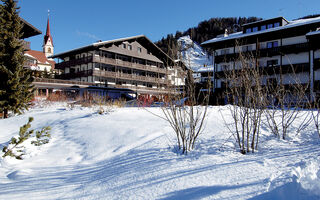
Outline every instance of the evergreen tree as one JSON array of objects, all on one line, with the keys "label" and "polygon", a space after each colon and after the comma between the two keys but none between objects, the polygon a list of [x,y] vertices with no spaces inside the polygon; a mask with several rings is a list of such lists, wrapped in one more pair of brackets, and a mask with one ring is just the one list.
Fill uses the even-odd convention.
[{"label": "evergreen tree", "polygon": [[3,2],[0,6],[0,112],[4,112],[4,117],[8,118],[8,111],[11,111],[15,113],[20,113],[29,106],[27,105],[33,97],[33,90],[31,74],[30,70],[23,68],[25,58],[23,54],[24,49],[20,39],[22,36],[22,23],[18,13],[18,9],[16,0],[0,0]]}]

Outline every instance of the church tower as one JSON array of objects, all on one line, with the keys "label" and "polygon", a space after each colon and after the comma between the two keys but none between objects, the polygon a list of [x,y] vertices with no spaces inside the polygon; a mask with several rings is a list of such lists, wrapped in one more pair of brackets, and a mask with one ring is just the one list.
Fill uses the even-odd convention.
[{"label": "church tower", "polygon": [[46,35],[44,37],[43,49],[43,53],[45,53],[45,56],[48,57],[53,55],[54,51],[54,49],[52,37],[50,33],[50,28],[49,19],[49,15],[48,17],[47,26]]}]

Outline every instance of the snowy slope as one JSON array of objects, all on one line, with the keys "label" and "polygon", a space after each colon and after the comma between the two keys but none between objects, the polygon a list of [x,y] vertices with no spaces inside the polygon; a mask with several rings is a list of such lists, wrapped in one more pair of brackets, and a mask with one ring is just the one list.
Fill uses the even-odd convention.
[{"label": "snowy slope", "polygon": [[197,44],[193,42],[190,38],[190,36],[183,36],[178,39],[178,43],[181,54],[182,57],[180,58],[187,67],[195,72],[199,71],[200,70],[204,70],[210,68],[212,68],[212,59],[210,59],[205,51]]},{"label": "snowy slope", "polygon": [[260,148],[258,153],[243,155],[237,152],[233,139],[222,123],[221,112],[227,120],[229,115],[227,107],[210,107],[205,133],[200,137],[196,150],[185,156],[177,154],[174,149],[173,134],[168,124],[148,111],[161,115],[161,110],[157,108],[142,109],[136,108],[117,108],[108,114],[99,115],[96,108],[79,108],[69,109],[63,105],[35,108],[25,114],[0,121],[0,141],[2,145],[8,142],[12,136],[17,135],[18,128],[26,122],[29,116],[33,116],[35,120],[32,124],[32,129],[38,129],[49,124],[52,128],[52,141],[20,161],[9,158],[1,159],[0,174],[0,199],[179,199],[319,199],[320,183],[320,146],[319,138],[311,127],[297,136],[293,128],[290,133],[289,141],[277,140],[264,129],[260,138]]}]

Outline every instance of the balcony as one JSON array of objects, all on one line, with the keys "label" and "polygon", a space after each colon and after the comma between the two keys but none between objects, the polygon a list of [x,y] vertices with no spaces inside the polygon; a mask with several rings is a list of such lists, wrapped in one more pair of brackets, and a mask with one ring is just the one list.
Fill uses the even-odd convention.
[{"label": "balcony", "polygon": [[91,73],[94,76],[110,78],[114,78],[126,80],[131,80],[144,82],[157,83],[162,84],[166,84],[166,80],[164,79],[153,77],[141,76],[133,74],[129,74],[116,72],[99,70],[88,70],[89,72],[87,73]]},{"label": "balcony", "polygon": [[[260,66],[259,70],[261,74],[266,75],[280,74],[284,74],[293,73],[293,72],[297,74],[298,73],[308,72],[310,71],[310,67],[309,63],[297,63],[299,64],[285,65],[281,65],[283,66],[278,65],[272,66]],[[215,72],[214,76],[216,80],[217,79],[225,78],[226,75],[224,71],[217,71],[219,72]],[[238,70],[236,70],[236,74]]]},{"label": "balcony", "polygon": [[85,57],[77,59],[69,60],[71,61],[65,61],[60,63],[56,63],[55,66],[56,69],[64,69],[66,67],[74,66],[76,65],[87,64],[91,62],[93,62],[93,57],[91,56],[87,57]]},{"label": "balcony", "polygon": [[146,65],[135,63],[124,61],[118,59],[114,59],[103,57],[93,56],[95,57],[89,56],[91,57],[86,57],[78,59],[74,59],[69,61],[65,61],[60,63],[57,63],[55,66],[56,69],[64,69],[65,67],[69,67],[77,65],[86,64],[93,62],[98,63],[102,63],[117,66],[130,68],[144,71],[157,72],[155,73],[167,74],[167,70],[164,68],[154,67]]},{"label": "balcony", "polygon": [[167,70],[163,68],[155,67],[150,66],[137,63],[127,62],[129,61],[123,61],[118,59],[114,59],[103,57],[99,57],[95,56],[93,59],[93,62],[103,63],[106,64],[118,66],[130,68],[144,71],[148,71],[153,72],[165,74],[167,73]]},{"label": "balcony", "polygon": [[320,58],[316,58],[318,59],[314,59],[314,70],[316,70],[320,69]]},{"label": "balcony", "polygon": [[[293,54],[291,53],[297,54],[301,52],[304,52],[309,51],[310,47],[310,44],[308,43],[302,43],[298,44],[288,45],[270,48],[260,49],[259,50],[258,52],[256,50],[244,52],[241,53],[247,54],[251,54],[254,56],[258,53],[258,56],[261,57],[270,57],[278,55]],[[235,60],[239,55],[239,53],[234,53],[230,54],[215,56],[215,63],[228,62]]]},{"label": "balcony", "polygon": [[297,44],[282,46],[281,49],[281,53],[286,54],[290,54],[294,53],[296,54],[302,52],[309,51],[310,47],[309,43],[299,43],[301,44]]}]

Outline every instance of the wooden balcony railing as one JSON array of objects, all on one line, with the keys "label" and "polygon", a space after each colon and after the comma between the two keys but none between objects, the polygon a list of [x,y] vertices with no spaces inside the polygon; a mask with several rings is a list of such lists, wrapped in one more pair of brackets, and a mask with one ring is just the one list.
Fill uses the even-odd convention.
[{"label": "wooden balcony railing", "polygon": [[88,56],[90,57],[86,57],[78,59],[74,59],[69,61],[65,61],[60,63],[57,63],[55,66],[56,69],[64,69],[65,67],[69,67],[77,65],[86,64],[90,63],[91,62],[95,62],[107,64],[124,67],[141,70],[143,71],[147,71],[165,74],[167,74],[167,70],[164,68],[154,67],[146,65],[135,63],[124,61],[117,59],[113,59],[104,57],[94,56]]},{"label": "wooden balcony railing", "polygon": [[[254,56],[258,54],[259,57],[271,57],[277,55],[282,55],[295,53],[296,54],[302,52],[308,51],[310,48],[310,44],[308,43],[300,43],[298,44],[287,45],[270,48],[259,49],[258,51],[254,50],[245,52],[241,52],[244,54],[250,54]],[[215,63],[228,62],[232,61],[238,58],[239,57],[239,53],[233,53],[231,54],[230,54],[215,56]]]},{"label": "wooden balcony railing", "polygon": [[109,71],[97,70],[90,70],[93,76],[97,76],[111,78],[115,78],[127,80],[132,80],[146,82],[155,83],[166,84],[166,83],[165,79],[163,79],[155,77],[139,76],[140,75],[122,73]]},{"label": "wooden balcony railing", "polygon": [[93,59],[93,62],[97,62],[107,64],[114,65],[131,68],[146,71],[155,72],[165,74],[167,73],[167,70],[163,68],[155,67],[150,66],[137,63],[130,62],[126,61],[118,60],[120,59],[114,59],[103,57],[99,57],[95,56]]},{"label": "wooden balcony railing", "polygon": [[87,85],[89,86],[94,84],[92,83],[91,83],[79,81],[64,80],[56,79],[40,78],[36,78],[38,77],[34,78],[33,83],[48,83],[59,84],[63,84],[80,85]]}]

